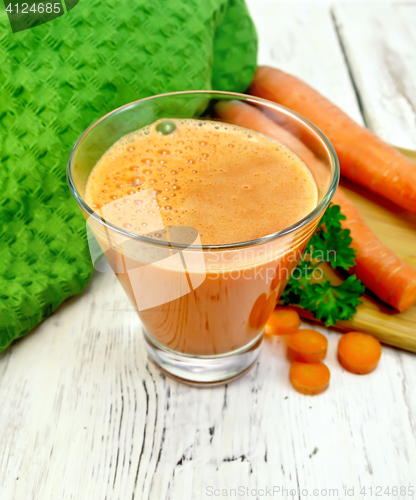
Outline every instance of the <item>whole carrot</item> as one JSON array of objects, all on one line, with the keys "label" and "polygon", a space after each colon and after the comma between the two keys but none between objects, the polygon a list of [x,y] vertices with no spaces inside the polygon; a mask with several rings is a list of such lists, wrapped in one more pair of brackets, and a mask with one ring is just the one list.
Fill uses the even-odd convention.
[{"label": "whole carrot", "polygon": [[402,312],[406,310],[416,302],[416,269],[409,265],[381,242],[367,225],[360,214],[342,190],[338,188],[333,198],[333,202],[339,205],[346,220],[341,223],[343,227],[350,230],[352,239],[352,246],[357,250],[356,261],[356,266],[350,269],[361,281],[381,299]]},{"label": "whole carrot", "polygon": [[[350,230],[353,241],[353,246],[357,251],[356,266],[350,270],[371,290],[382,300],[403,313],[416,302],[416,269],[405,262],[379,240],[367,225],[357,210],[339,187],[332,201],[339,205],[346,220],[342,222],[343,227]],[[302,159],[310,167],[313,161],[314,171],[319,173],[319,161],[309,149],[299,139],[264,115],[260,110],[240,102],[224,103],[216,109],[220,118],[226,121],[255,130],[275,139],[288,147]]]},{"label": "whole carrot", "polygon": [[412,213],[416,214],[416,167],[414,163],[379,138],[369,130],[356,123],[341,110],[318,92],[296,77],[270,67],[259,67],[250,89],[250,93],[270,100],[285,106],[303,115],[323,131],[328,137],[335,149],[340,162],[341,174],[392,201]]}]

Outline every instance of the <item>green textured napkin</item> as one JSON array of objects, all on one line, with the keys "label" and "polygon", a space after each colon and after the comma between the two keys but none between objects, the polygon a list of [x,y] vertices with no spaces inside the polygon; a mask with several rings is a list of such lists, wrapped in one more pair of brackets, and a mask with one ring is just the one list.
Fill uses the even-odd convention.
[{"label": "green textured napkin", "polygon": [[116,107],[145,96],[174,90],[205,89],[244,91],[251,81],[256,65],[256,37],[254,27],[242,0],[82,0],[71,11],[45,24],[13,34],[4,7],[0,6],[0,179],[0,350],[28,332],[49,315],[67,298],[79,292],[86,286],[93,272],[85,232],[85,222],[67,187],[65,177],[66,162],[71,147],[82,131],[95,120]]}]

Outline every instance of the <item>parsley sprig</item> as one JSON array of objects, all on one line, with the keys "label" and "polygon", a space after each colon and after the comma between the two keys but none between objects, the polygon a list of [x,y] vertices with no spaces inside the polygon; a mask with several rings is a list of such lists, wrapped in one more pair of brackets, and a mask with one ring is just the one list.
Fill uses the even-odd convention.
[{"label": "parsley sprig", "polygon": [[329,279],[324,276],[317,280],[312,279],[314,272],[322,262],[327,262],[333,269],[340,268],[347,270],[354,265],[356,251],[351,246],[350,231],[342,228],[341,223],[346,218],[342,214],[338,205],[330,204],[323,216],[317,229],[310,241],[295,271],[292,275],[281,297],[284,304],[298,305],[314,314],[315,318],[325,323],[326,326],[334,326],[336,322],[351,319],[355,312],[365,288],[359,279],[354,275],[349,276],[344,282],[339,285],[332,284]]}]

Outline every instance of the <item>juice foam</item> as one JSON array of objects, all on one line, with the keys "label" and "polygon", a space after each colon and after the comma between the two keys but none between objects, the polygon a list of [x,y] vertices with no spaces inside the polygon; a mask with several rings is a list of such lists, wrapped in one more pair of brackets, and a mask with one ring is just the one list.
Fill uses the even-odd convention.
[{"label": "juice foam", "polygon": [[[214,245],[247,241],[271,234],[290,226],[313,210],[317,203],[317,189],[311,173],[304,163],[286,147],[256,132],[237,126],[214,121],[187,119],[171,119],[172,132],[164,135],[158,132],[158,122],[123,137],[108,150],[93,169],[86,184],[85,201],[96,211],[107,205],[114,207],[110,221],[132,233],[147,234],[149,223],[156,214],[162,218],[164,226],[190,226],[199,232],[202,244]],[[137,206],[126,210],[123,205],[123,198],[151,189],[155,191],[155,206]]]}]

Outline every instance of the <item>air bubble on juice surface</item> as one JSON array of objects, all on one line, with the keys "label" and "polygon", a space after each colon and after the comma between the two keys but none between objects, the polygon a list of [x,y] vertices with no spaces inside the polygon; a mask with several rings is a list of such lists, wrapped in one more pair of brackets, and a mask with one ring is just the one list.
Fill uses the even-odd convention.
[{"label": "air bubble on juice surface", "polygon": [[131,147],[127,149],[131,152],[133,152],[135,149],[135,147],[131,146]]},{"label": "air bubble on juice surface", "polygon": [[169,155],[170,153],[170,151],[166,150],[159,150],[158,153],[159,154],[163,156]]},{"label": "air bubble on juice surface", "polygon": [[114,195],[110,197],[111,199],[116,200],[117,198],[118,197]]},{"label": "air bubble on juice surface", "polygon": [[177,172],[173,170],[171,172],[172,175],[177,175]]},{"label": "air bubble on juice surface", "polygon": [[191,159],[189,160],[188,161],[189,164],[194,164],[194,160]]},{"label": "air bubble on juice surface", "polygon": [[141,159],[141,162],[145,164],[149,164],[153,162],[153,159],[149,158],[145,158]]},{"label": "air bubble on juice surface", "polygon": [[152,174],[152,170],[146,169],[148,170],[144,170],[143,173],[143,174],[147,175],[151,175]]},{"label": "air bubble on juice surface", "polygon": [[142,205],[143,201],[141,200],[135,200],[134,204],[135,203],[137,205]]},{"label": "air bubble on juice surface", "polygon": [[177,190],[181,189],[180,188],[180,186],[178,185],[174,185],[172,188],[172,189]]},{"label": "air bubble on juice surface", "polygon": [[127,223],[122,226],[125,228],[129,228],[132,226],[128,223]]},{"label": "air bubble on juice surface", "polygon": [[170,210],[173,208],[171,206],[167,205],[163,208],[166,210]]},{"label": "air bubble on juice surface", "polygon": [[107,193],[107,190],[103,190],[100,192],[104,193]]},{"label": "air bubble on juice surface", "polygon": [[144,221],[141,225],[144,227],[148,226],[147,225],[146,221],[145,223]]},{"label": "air bubble on juice surface", "polygon": [[145,181],[145,179],[139,177],[135,177],[128,183],[131,185],[137,187],[142,185]]}]

